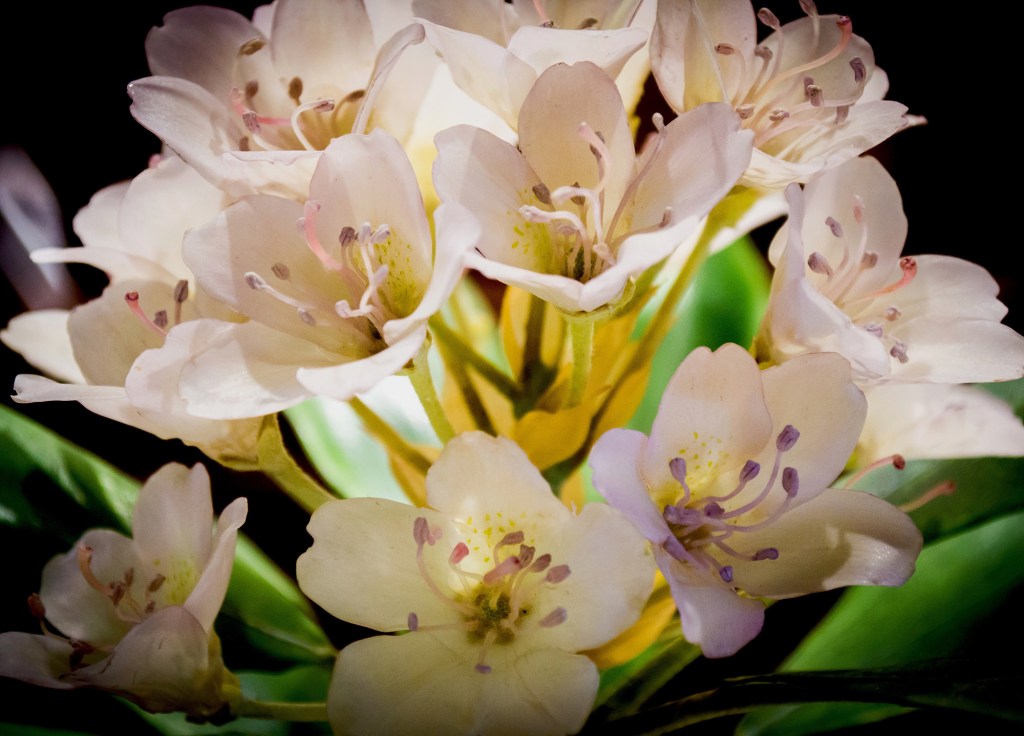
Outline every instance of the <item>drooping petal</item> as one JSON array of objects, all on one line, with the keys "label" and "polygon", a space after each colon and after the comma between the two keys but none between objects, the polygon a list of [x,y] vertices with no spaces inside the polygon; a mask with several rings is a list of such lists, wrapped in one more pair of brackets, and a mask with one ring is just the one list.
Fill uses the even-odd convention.
[{"label": "drooping petal", "polygon": [[[238,530],[246,519],[248,507],[246,498],[238,498],[228,505],[219,516],[211,553],[207,559],[202,575],[187,599],[184,606],[196,619],[207,632],[212,632],[214,620],[219,612],[226,593],[233,566]],[[201,466],[197,465],[193,470],[194,475]]]},{"label": "drooping petal", "polygon": [[731,656],[760,633],[764,620],[764,604],[758,600],[739,596],[726,585],[715,581],[711,572],[699,573],[691,570],[661,549],[656,549],[655,554],[660,568],[669,584],[679,612],[682,631],[687,640],[700,646],[704,655],[710,658]]},{"label": "drooping petal", "polygon": [[57,689],[71,689],[76,687],[64,677],[70,670],[70,658],[73,652],[72,646],[66,640],[42,635],[33,635],[21,632],[2,632],[0,636],[0,677],[17,679],[33,685]]},{"label": "drooping petal", "polygon": [[0,333],[0,341],[9,348],[20,354],[30,364],[54,378],[71,383],[85,383],[85,379],[75,360],[68,332],[68,321],[70,314],[67,310],[41,309],[24,313],[13,318]]},{"label": "drooping petal", "polygon": [[413,535],[416,518],[424,518],[442,534],[436,546],[425,546],[423,559],[428,574],[448,592],[448,555],[457,540],[457,532],[446,517],[430,509],[419,509],[383,499],[360,498],[325,503],[314,512],[307,528],[315,543],[296,562],[297,580],[304,593],[335,617],[381,631],[407,630],[409,614],[415,613],[423,626],[462,622],[462,617],[451,605],[432,593],[417,564],[417,545]]},{"label": "drooping petal", "polygon": [[911,576],[922,545],[922,535],[907,515],[887,502],[870,494],[847,490],[827,489],[811,501],[789,511],[767,529],[733,537],[738,552],[749,554],[766,547],[778,549],[778,559],[754,561],[738,559],[733,563],[736,584],[752,595],[776,598],[784,598],[851,585],[901,585]]}]

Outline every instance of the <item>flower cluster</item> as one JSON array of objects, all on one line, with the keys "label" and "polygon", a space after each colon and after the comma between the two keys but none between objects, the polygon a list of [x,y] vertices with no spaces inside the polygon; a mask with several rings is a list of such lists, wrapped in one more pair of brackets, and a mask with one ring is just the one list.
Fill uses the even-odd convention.
[{"label": "flower cluster", "polygon": [[[173,11],[145,39],[151,75],[129,85],[132,115],[165,145],[135,180],[102,189],[73,221],[83,247],[35,250],[36,263],[83,263],[103,270],[110,282],[101,295],[70,310],[32,310],[11,320],[0,338],[45,374],[17,376],[16,402],[67,401],[164,439],[179,439],[229,469],[262,471],[309,513],[312,545],[295,563],[297,588],[332,617],[381,633],[343,645],[317,713],[337,733],[569,734],[582,730],[598,699],[601,671],[636,659],[659,636],[681,636],[708,657],[732,656],[759,634],[772,601],[850,585],[900,586],[911,577],[924,538],[907,512],[840,479],[849,470],[905,463],[904,458],[1024,454],[1024,429],[1005,404],[960,385],[1024,377],[1024,338],[1005,325],[994,279],[983,268],[953,257],[901,255],[907,228],[897,185],[868,149],[921,119],[884,97],[888,80],[849,17],[825,15],[803,0],[804,17],[788,23],[744,0],[444,1],[274,0],[251,17],[212,6]],[[244,499],[225,507],[214,535],[207,472],[171,464],[152,477],[138,495],[132,541],[110,531],[89,530],[72,551],[49,562],[31,606],[44,634],[0,634],[0,675],[52,688],[92,687],[114,692],[153,712],[182,711],[195,720],[292,716],[254,698],[225,666],[213,626],[227,588]],[[676,321],[708,255],[781,213],[787,215],[766,255],[774,269],[768,302],[745,346],[715,343],[676,357],[656,411],[641,408],[655,353]],[[341,406],[388,461],[359,486],[327,484],[304,473],[277,424],[307,406]],[[369,468],[371,458],[293,420],[300,442]],[[663,97],[640,120],[636,105],[648,74]],[[402,502],[382,497],[385,475],[405,493]]]}]

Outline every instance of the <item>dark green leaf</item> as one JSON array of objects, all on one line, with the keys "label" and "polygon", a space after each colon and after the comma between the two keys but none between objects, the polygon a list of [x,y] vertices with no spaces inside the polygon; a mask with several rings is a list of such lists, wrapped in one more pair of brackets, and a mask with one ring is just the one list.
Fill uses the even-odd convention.
[{"label": "dark green leaf", "polygon": [[[997,669],[1008,652],[1020,652],[1024,639],[1014,620],[1009,624],[996,618],[1010,595],[1024,587],[1024,514],[1015,513],[927,546],[920,556],[916,574],[901,588],[864,587],[848,590],[827,617],[797,648],[781,669],[788,672],[841,669],[864,669],[899,666],[938,657],[970,657]],[[818,705],[786,709],[770,708],[744,718],[739,732],[745,736],[796,735],[822,732],[893,715],[900,710],[855,706],[839,708]]]},{"label": "dark green leaf", "polygon": [[1024,379],[1018,379],[1018,380],[994,383],[982,384],[977,384],[978,388],[986,391],[1002,399],[1007,402],[1018,416],[1024,416]]}]

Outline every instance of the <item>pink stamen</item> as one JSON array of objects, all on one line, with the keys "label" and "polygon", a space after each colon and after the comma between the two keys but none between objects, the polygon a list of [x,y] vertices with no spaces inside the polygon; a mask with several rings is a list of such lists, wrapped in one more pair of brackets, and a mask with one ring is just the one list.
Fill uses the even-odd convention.
[{"label": "pink stamen", "polygon": [[139,295],[137,291],[126,292],[124,298],[127,305],[136,317],[146,326],[158,334],[162,337],[166,337],[167,332],[158,325],[143,312],[139,303]]},{"label": "pink stamen", "polygon": [[899,506],[899,509],[905,513],[909,513],[942,496],[948,496],[953,494],[956,490],[956,486],[953,481],[947,480],[930,489],[914,500]]}]

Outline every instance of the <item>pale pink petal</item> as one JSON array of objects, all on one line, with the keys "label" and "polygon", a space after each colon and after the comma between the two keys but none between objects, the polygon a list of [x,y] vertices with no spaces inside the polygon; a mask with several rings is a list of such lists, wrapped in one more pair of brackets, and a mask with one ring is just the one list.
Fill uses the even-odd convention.
[{"label": "pale pink petal", "polygon": [[735,583],[751,595],[784,598],[851,585],[901,585],[911,576],[922,545],[922,535],[907,515],[887,502],[870,494],[847,490],[827,489],[812,501],[790,510],[768,528],[730,538],[730,544],[740,553],[752,554],[761,548],[774,547],[780,553],[777,560],[732,560]]},{"label": "pale pink petal", "polygon": [[594,486],[610,504],[623,513],[638,530],[651,542],[660,543],[666,540],[671,534],[668,526],[649,494],[639,469],[647,437],[641,433],[633,430],[613,429],[601,436],[595,444],[589,458]]},{"label": "pale pink petal", "polygon": [[[47,618],[58,631],[69,638],[87,642],[95,647],[110,646],[117,643],[130,628],[131,624],[120,618],[108,595],[92,586],[83,574],[80,566],[79,547],[88,547],[92,550],[89,568],[102,586],[124,579],[126,571],[138,566],[135,548],[131,540],[120,534],[107,530],[89,530],[69,552],[52,558],[43,569],[39,593]],[[132,592],[141,592],[141,583],[137,583]]]},{"label": "pale pink petal", "polygon": [[41,635],[33,635],[21,632],[2,632],[0,636],[0,677],[14,678],[33,685],[57,689],[71,689],[76,686],[64,677],[70,670],[70,657],[73,651],[71,645],[63,639]]},{"label": "pale pink petal", "polygon": [[[932,318],[1001,321],[1007,313],[1007,307],[996,298],[1000,287],[988,271],[979,265],[955,257],[939,255],[916,256],[917,274],[913,280],[895,292],[881,297],[865,308],[866,312],[884,312],[885,305],[897,304],[902,314],[900,320],[910,321],[918,317]],[[902,275],[898,270],[889,276],[888,283],[896,283]],[[899,331],[901,324],[893,324],[893,332]]]},{"label": "pale pink petal", "polygon": [[959,383],[1015,380],[1024,376],[1024,338],[1010,327],[988,320],[966,319],[951,320],[946,316],[938,315],[917,318],[900,325],[891,333],[907,345],[908,363],[893,362],[889,380],[900,382],[909,381],[926,381],[938,383]]},{"label": "pale pink petal", "polygon": [[[409,628],[409,615],[415,612],[422,626],[461,622],[463,617],[453,606],[449,577],[448,556],[458,540],[457,532],[446,517],[430,509],[422,509],[377,498],[357,498],[324,503],[313,514],[307,528],[314,544],[297,559],[296,570],[299,586],[305,594],[335,617],[363,626],[383,631],[399,631]],[[417,545],[413,535],[416,518],[424,518],[443,535],[436,544],[425,546],[423,559],[428,574],[444,595],[444,599],[432,593],[427,579],[417,566]]]},{"label": "pale pink petal", "polygon": [[716,658],[731,656],[760,633],[764,620],[764,604],[758,600],[739,596],[731,588],[715,579],[714,573],[695,573],[686,564],[679,562],[660,549],[655,549],[658,564],[668,582],[678,609],[683,633],[687,640],[700,646],[705,657]]}]

